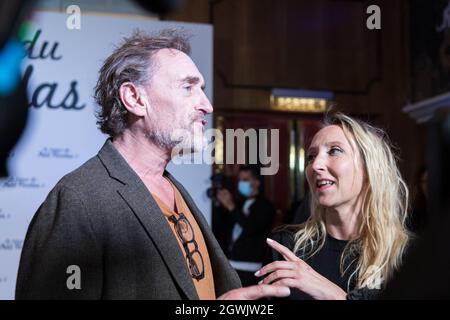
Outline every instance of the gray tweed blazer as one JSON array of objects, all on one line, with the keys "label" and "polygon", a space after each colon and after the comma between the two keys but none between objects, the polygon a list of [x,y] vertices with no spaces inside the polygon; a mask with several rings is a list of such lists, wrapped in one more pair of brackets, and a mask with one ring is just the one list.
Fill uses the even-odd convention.
[{"label": "gray tweed blazer", "polygon": [[[16,288],[16,299],[199,299],[177,241],[158,206],[141,180],[108,139],[97,155],[59,181],[35,214],[28,229],[21,256]],[[202,231],[208,248],[214,276],[215,287],[217,296],[241,286],[239,278],[228,262],[203,216],[185,189],[166,171],[165,176],[169,178],[180,191]],[[80,275],[79,288],[74,287],[76,274]],[[79,273],[68,267],[79,266]]]}]

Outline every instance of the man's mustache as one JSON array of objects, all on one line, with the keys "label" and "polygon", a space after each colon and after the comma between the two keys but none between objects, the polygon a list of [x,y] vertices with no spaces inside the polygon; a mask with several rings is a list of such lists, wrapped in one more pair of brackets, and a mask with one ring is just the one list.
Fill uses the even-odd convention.
[{"label": "man's mustache", "polygon": [[191,116],[191,121],[192,123],[197,122],[206,121],[206,117],[205,116],[203,113],[196,113]]}]

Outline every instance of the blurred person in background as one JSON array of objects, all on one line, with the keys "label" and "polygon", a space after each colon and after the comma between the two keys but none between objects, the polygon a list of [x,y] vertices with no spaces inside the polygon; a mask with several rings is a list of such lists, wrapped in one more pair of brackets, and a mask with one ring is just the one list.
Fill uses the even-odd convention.
[{"label": "blurred person in background", "polygon": [[416,193],[414,198],[414,202],[412,206],[412,211],[410,216],[408,220],[408,228],[415,234],[421,236],[426,228],[428,223],[427,207],[428,187],[428,173],[426,167],[422,166],[418,171],[416,179]]},{"label": "blurred person in background", "polygon": [[237,272],[244,286],[256,284],[258,280],[254,275],[255,271],[261,268],[264,258],[266,250],[265,240],[270,233],[275,214],[275,210],[273,205],[264,195],[262,191],[262,180],[258,166],[252,166],[246,165],[239,168],[238,184],[237,188],[240,196],[236,201],[229,190],[224,188],[217,191],[217,201],[224,207],[223,214],[228,216],[231,221],[232,226],[228,251],[228,257],[232,266]]}]

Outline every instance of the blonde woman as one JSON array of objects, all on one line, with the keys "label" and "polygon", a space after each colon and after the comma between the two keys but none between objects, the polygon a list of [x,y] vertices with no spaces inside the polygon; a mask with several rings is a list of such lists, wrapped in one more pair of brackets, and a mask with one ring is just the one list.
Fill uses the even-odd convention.
[{"label": "blonde woman", "polygon": [[274,240],[268,239],[268,244],[271,248],[271,261],[254,274],[262,278],[261,283],[287,286],[292,288],[290,299],[373,299],[400,265],[409,237],[405,224],[408,198],[408,191],[396,165],[396,160],[383,131],[339,113],[327,116],[324,127],[315,135],[307,153],[306,175],[311,191],[311,215],[305,223],[288,228],[274,235]]}]

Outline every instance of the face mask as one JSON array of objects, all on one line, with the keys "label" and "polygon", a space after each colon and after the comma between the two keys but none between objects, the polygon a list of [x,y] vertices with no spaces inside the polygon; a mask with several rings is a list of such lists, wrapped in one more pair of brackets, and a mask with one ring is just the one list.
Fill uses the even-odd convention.
[{"label": "face mask", "polygon": [[249,181],[239,181],[238,184],[238,190],[242,196],[243,195],[245,197],[249,197],[253,192],[253,190],[251,186]]}]

